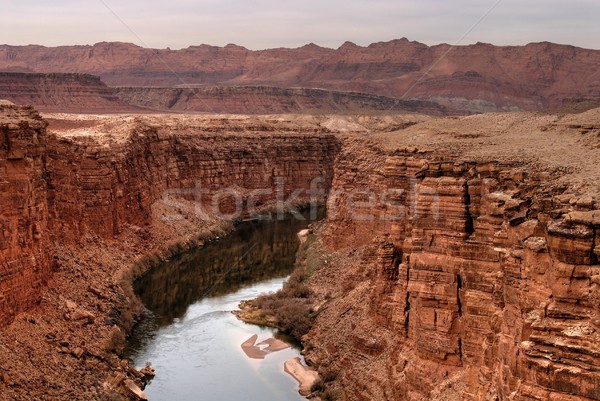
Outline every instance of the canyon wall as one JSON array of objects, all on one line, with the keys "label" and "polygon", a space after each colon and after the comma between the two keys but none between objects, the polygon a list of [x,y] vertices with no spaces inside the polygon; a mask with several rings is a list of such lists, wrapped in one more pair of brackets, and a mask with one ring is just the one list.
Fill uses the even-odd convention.
[{"label": "canyon wall", "polygon": [[43,74],[37,73],[0,72],[0,99],[9,100],[16,104],[32,105],[38,110],[48,112],[101,113],[132,112],[138,109],[123,102],[117,96],[115,90],[106,86],[98,77],[86,74],[62,73]]},{"label": "canyon wall", "polygon": [[46,198],[45,163],[46,139],[46,124],[34,109],[0,104],[0,327],[4,326],[13,318],[16,313],[34,306],[41,290],[51,275],[51,264],[52,260],[47,227],[48,223],[48,211]]},{"label": "canyon wall", "polygon": [[459,163],[439,152],[400,149],[390,154],[372,144],[348,141],[335,165],[333,191],[328,203],[328,220],[323,231],[325,255],[334,251],[325,268],[315,274],[313,287],[328,299],[306,340],[308,359],[338,374],[339,388],[347,400],[395,399],[410,400],[436,399],[545,401],[554,400],[600,400],[600,312],[599,217],[598,204],[592,197],[561,194],[562,189],[552,186],[549,173],[534,172],[527,166],[509,162]]},{"label": "canyon wall", "polygon": [[0,46],[0,70],[28,72],[75,72],[99,75],[109,86],[204,86],[259,85],[287,88],[319,88],[342,91],[362,92],[405,100],[414,99],[428,100],[473,112],[496,111],[537,110],[559,107],[565,102],[588,100],[598,104],[600,97],[600,81],[597,66],[600,62],[600,51],[548,43],[532,43],[525,46],[498,46],[482,43],[465,46],[453,46],[446,44],[431,46],[404,39],[361,46],[348,42],[336,49],[325,48],[312,44],[295,49],[274,49],[255,51],[233,45],[222,47],[203,45],[177,50],[143,48],[127,43],[98,43],[92,46],[65,46],[50,48],[39,46]]},{"label": "canyon wall", "polygon": [[2,186],[0,217],[0,399],[105,400],[130,399],[137,385],[142,385],[141,374],[118,357],[141,306],[133,297],[131,278],[160,261],[203,244],[206,239],[225,234],[232,226],[230,219],[249,217],[253,207],[259,214],[277,205],[287,210],[310,200],[323,202],[333,174],[333,162],[341,142],[316,124],[304,124],[281,116],[269,118],[237,116],[78,116],[53,115],[48,126],[31,107],[2,106],[0,110],[0,182]]},{"label": "canyon wall", "polygon": [[[340,145],[334,135],[288,127],[284,124],[272,125],[215,118],[203,127],[194,127],[182,119],[158,126],[130,116],[118,130],[113,137],[97,127],[86,134],[52,136],[48,146],[47,173],[52,186],[49,192],[52,229],[76,239],[89,231],[106,238],[115,236],[131,225],[142,227],[150,226],[156,219],[177,220],[211,218],[220,214],[224,219],[248,217],[248,209],[260,209],[278,202],[302,203],[310,201],[312,196],[323,200],[331,181],[333,161]],[[115,129],[112,122],[105,128],[108,132]]]},{"label": "canyon wall", "polygon": [[194,222],[178,232],[162,233],[170,240],[183,240],[200,232],[204,222],[219,216],[223,219],[240,219],[278,204],[286,210],[311,200],[323,202],[330,185],[334,159],[340,144],[333,135],[323,134],[312,127],[301,129],[291,126],[221,119],[217,118],[203,126],[186,126],[183,119],[158,126],[136,117],[116,118],[104,125],[91,127],[95,122],[78,122],[82,127],[68,130],[68,134],[52,132],[46,133],[46,122],[31,108],[15,106],[0,106],[1,173],[0,256],[0,326],[5,326],[18,313],[31,308],[38,301],[51,274],[52,257],[55,251],[81,242],[84,237],[112,240],[118,238],[121,233],[135,231],[150,238],[148,231],[159,231],[172,222]]},{"label": "canyon wall", "polygon": [[[47,133],[45,123],[31,108],[0,106],[0,163],[3,187],[0,220],[0,325],[5,325],[21,310],[32,314],[15,320],[0,336],[0,399],[56,394],[55,399],[75,399],[80,385],[95,400],[124,381],[122,363],[103,356],[118,329],[116,324],[130,303],[115,274],[145,253],[159,252],[173,241],[185,242],[208,227],[203,215],[246,218],[253,205],[259,210],[287,201],[290,206],[329,194],[327,220],[316,241],[323,241],[318,264],[311,258],[311,285],[321,300],[316,324],[305,339],[308,360],[338,376],[334,386],[349,400],[457,400],[580,401],[600,399],[600,324],[599,205],[591,192],[566,192],[567,188],[598,181],[599,112],[564,119],[533,114],[478,116],[412,122],[374,117],[248,116],[93,116],[61,121],[54,115]],[[527,150],[542,158],[563,156],[555,169],[531,162]],[[56,285],[45,289],[54,264]],[[414,145],[381,148],[396,140]],[[487,150],[501,161],[491,160],[482,153]],[[475,147],[477,156],[464,156]]]}]

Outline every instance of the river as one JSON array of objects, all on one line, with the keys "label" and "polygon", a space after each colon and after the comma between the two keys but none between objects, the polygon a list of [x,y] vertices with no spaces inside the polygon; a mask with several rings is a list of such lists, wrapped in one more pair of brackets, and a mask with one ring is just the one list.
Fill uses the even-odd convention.
[{"label": "river", "polygon": [[278,290],[293,268],[298,245],[297,232],[306,227],[309,222],[288,216],[282,220],[261,220],[241,223],[230,235],[161,264],[136,281],[134,287],[147,308],[144,318],[136,326],[129,339],[125,355],[139,369],[149,360],[158,374],[146,388],[145,392],[151,401],[190,401],[207,400],[284,401],[305,400],[298,393],[298,383],[283,371],[284,360],[300,355],[299,350],[293,347],[267,354],[264,359],[250,359],[241,348],[241,343],[256,334],[259,341],[274,337],[286,340],[275,329],[258,327],[241,322],[230,312],[237,309],[240,301],[254,298],[260,294]]}]

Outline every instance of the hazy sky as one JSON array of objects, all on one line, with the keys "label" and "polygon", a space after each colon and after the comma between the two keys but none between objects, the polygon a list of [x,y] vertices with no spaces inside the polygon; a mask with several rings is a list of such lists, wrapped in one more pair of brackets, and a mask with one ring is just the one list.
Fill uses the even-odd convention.
[{"label": "hazy sky", "polygon": [[143,0],[0,0],[0,44],[39,44],[51,46],[66,44],[91,44],[102,41],[122,41],[150,47],[175,49],[203,43],[222,46],[231,42],[252,49],[283,47],[297,47],[311,42],[335,49],[348,40],[362,45],[404,37],[429,44],[447,43],[454,44],[467,44],[481,41],[500,45],[547,41],[600,49],[600,0],[333,0],[177,0],[165,1]]}]

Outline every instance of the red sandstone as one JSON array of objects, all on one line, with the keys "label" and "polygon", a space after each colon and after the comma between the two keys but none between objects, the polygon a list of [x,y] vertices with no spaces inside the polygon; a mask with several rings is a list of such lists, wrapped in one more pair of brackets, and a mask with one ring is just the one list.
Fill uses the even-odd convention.
[{"label": "red sandstone", "polygon": [[[308,359],[320,369],[334,369],[339,373],[334,385],[350,400],[415,400],[430,399],[574,401],[600,400],[600,289],[598,255],[600,110],[569,116],[529,114],[502,114],[442,119],[413,116],[86,116],[47,115],[49,128],[32,109],[0,105],[1,163],[4,184],[2,217],[3,231],[1,295],[3,329],[0,338],[0,399],[99,399],[127,397],[144,376],[115,356],[124,333],[131,325],[132,294],[129,287],[134,267],[138,272],[227,228],[227,222],[198,218],[188,192],[178,192],[175,203],[162,196],[171,189],[192,188],[199,182],[211,192],[236,184],[243,192],[273,186],[273,177],[285,178],[284,192],[307,187],[315,176],[325,177],[324,186],[340,192],[328,199],[329,219],[318,232],[319,262],[311,282],[321,301],[316,325],[305,339]],[[394,202],[362,203],[354,210],[376,218],[359,222],[352,218],[350,190],[370,187],[377,195],[396,188]],[[262,200],[265,208],[273,203],[271,193]]]}]

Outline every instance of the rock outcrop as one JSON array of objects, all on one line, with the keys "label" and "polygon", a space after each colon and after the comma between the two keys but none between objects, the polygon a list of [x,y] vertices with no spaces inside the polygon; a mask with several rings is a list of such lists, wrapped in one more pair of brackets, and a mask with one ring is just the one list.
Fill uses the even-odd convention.
[{"label": "rock outcrop", "polygon": [[[59,134],[51,134],[48,147],[47,172],[52,188],[49,195],[53,229],[76,238],[90,231],[105,238],[116,236],[131,224],[142,227],[150,225],[156,219],[199,219],[222,215],[224,219],[247,217],[248,213],[279,201],[296,203],[309,202],[313,196],[323,199],[331,181],[333,161],[339,147],[337,139],[332,134],[325,134],[316,126],[298,126],[284,121],[218,117],[165,116],[156,118],[131,117],[110,119],[93,127],[65,131]],[[191,211],[177,211],[186,201],[192,206]],[[171,213],[157,209],[158,204],[176,210]]]},{"label": "rock outcrop", "polygon": [[[323,264],[312,279],[312,287],[326,300],[315,326],[306,339],[308,358],[328,371],[338,372],[338,388],[347,400],[413,400],[434,399],[547,401],[552,400],[600,400],[600,267],[597,248],[600,204],[591,196],[564,194],[554,181],[562,174],[533,169],[528,163],[464,161],[441,150],[407,148],[385,153],[376,143],[348,141],[336,163],[332,196],[328,202],[328,218],[323,230]],[[569,128],[561,128],[562,135],[569,135]],[[410,139],[410,129],[401,135]]]},{"label": "rock outcrop", "polygon": [[110,86],[160,86],[165,87],[197,85],[260,85],[289,88],[298,87],[362,92],[405,100],[414,99],[429,100],[453,107],[476,112],[488,111],[540,110],[559,107],[565,102],[598,101],[600,94],[597,66],[600,62],[600,51],[547,43],[534,43],[523,46],[496,46],[480,43],[467,46],[451,46],[447,44],[432,46],[401,39],[362,47],[348,42],[337,49],[323,48],[312,44],[295,49],[276,49],[253,51],[234,45],[220,47],[201,45],[179,50],[142,48],[128,43],[99,43],[92,46],[65,46],[50,48],[39,46],[0,46],[0,70],[31,72],[77,72],[98,75]]},{"label": "rock outcrop", "polygon": [[0,401],[31,398],[61,400],[86,399],[93,400],[124,399],[145,382],[141,374],[117,357],[138,310],[130,286],[132,276],[157,263],[223,233],[231,224],[231,219],[247,217],[252,211],[261,212],[280,204],[284,210],[312,200],[322,202],[331,182],[333,161],[339,149],[339,141],[316,124],[293,121],[283,117],[259,118],[236,116],[75,116],[53,115],[46,134],[46,123],[30,108],[2,105],[0,118],[2,184],[0,284]]},{"label": "rock outcrop", "polygon": [[33,307],[39,298],[39,294],[50,277],[52,260],[48,230],[48,216],[45,161],[46,147],[46,124],[34,109],[0,104],[0,327],[5,326],[18,312]]},{"label": "rock outcrop", "polygon": [[51,275],[52,243],[74,244],[88,234],[111,239],[132,226],[147,227],[157,220],[193,220],[200,223],[221,214],[223,219],[242,218],[277,202],[292,206],[315,199],[323,200],[331,181],[333,161],[340,145],[333,135],[321,133],[317,126],[301,127],[283,122],[240,119],[201,118],[190,124],[190,118],[166,117],[145,120],[134,117],[79,121],[80,128],[68,128],[59,134],[46,132],[46,123],[32,108],[4,105],[0,109],[1,170],[2,176],[0,232],[1,236],[0,326],[5,326],[16,313],[29,309],[39,300],[40,293]]}]

